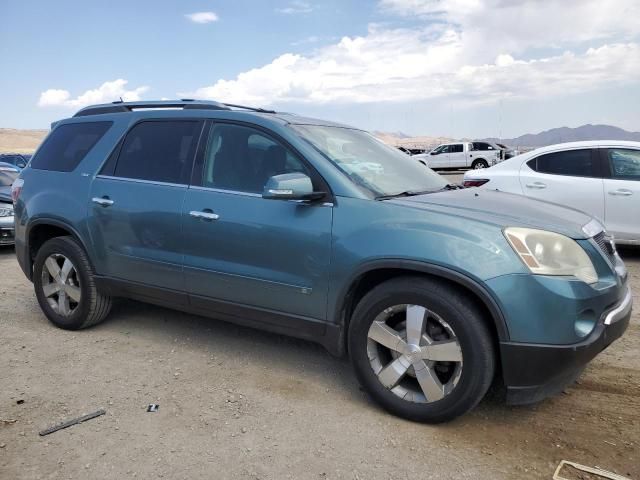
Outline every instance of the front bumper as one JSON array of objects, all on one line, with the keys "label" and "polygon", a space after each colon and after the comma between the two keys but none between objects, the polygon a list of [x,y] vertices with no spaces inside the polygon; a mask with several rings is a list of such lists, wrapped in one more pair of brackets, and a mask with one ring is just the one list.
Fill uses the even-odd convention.
[{"label": "front bumper", "polygon": [[631,317],[632,303],[631,291],[627,286],[625,295],[621,301],[603,314],[595,328],[585,340],[571,345],[551,345],[504,342],[500,345],[503,368],[503,377],[507,390],[507,403],[514,405],[534,403],[559,392],[575,381],[587,364],[596,356],[624,333],[628,326]]},{"label": "front bumper", "polygon": [[10,216],[8,217],[0,217],[0,245],[11,245],[15,243],[14,216]]}]

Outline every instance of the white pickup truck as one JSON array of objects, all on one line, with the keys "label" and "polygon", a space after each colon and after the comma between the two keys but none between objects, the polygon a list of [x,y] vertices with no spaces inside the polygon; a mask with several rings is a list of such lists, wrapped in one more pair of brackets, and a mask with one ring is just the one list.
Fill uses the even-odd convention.
[{"label": "white pickup truck", "polygon": [[464,168],[481,169],[497,164],[503,160],[502,149],[487,142],[460,142],[456,143],[441,144],[427,153],[415,155],[411,157],[433,169],[460,169]]}]

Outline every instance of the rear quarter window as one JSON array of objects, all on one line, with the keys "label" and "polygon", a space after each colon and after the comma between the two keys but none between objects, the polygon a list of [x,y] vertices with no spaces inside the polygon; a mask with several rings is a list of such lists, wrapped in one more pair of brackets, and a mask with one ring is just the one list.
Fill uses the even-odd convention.
[{"label": "rear quarter window", "polygon": [[591,149],[579,149],[577,150],[569,150],[550,153],[541,155],[527,162],[527,164],[531,169],[540,173],[571,176],[592,177],[597,177],[596,167]]},{"label": "rear quarter window", "polygon": [[111,126],[113,122],[82,122],[84,123],[67,124],[59,126],[50,134],[31,161],[31,168],[45,170],[68,172],[73,171],[80,163]]}]

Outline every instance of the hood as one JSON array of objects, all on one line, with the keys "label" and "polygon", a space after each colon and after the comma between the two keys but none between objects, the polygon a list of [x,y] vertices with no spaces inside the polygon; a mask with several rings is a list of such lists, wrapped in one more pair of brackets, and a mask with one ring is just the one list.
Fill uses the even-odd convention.
[{"label": "hood", "polygon": [[468,218],[474,221],[489,223],[501,228],[510,226],[534,228],[552,231],[577,239],[588,238],[581,228],[592,220],[591,216],[583,212],[553,203],[531,199],[524,196],[502,192],[472,188],[468,189],[445,191],[412,197],[394,199],[390,202],[424,210],[437,211],[445,214]]},{"label": "hood", "polygon": [[0,186],[0,202],[7,202],[11,203],[12,202],[11,191],[11,187],[9,186]]}]

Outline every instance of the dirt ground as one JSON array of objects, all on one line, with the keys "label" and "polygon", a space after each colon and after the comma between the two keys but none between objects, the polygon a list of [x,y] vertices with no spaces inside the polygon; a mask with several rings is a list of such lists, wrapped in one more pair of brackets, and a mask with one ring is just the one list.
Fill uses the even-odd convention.
[{"label": "dirt ground", "polygon": [[[611,470],[638,480],[640,474],[640,307],[636,311],[626,335],[593,361],[579,382],[561,395],[532,407],[507,407],[496,399],[486,399],[475,411],[445,426],[428,426],[401,420],[382,411],[360,391],[347,361],[334,358],[314,344],[130,301],[121,301],[104,324],[79,332],[62,331],[49,324],[39,309],[30,283],[22,275],[12,248],[0,248],[0,479],[111,479],[132,478],[201,479],[222,478],[272,479],[291,478],[320,479],[328,478],[369,479],[550,478],[562,458]],[[40,438],[37,432],[63,420],[104,408],[106,415]],[[623,250],[637,302],[640,306],[640,249]],[[150,403],[160,404],[157,413],[145,412]]]}]

